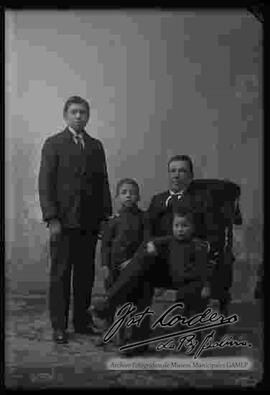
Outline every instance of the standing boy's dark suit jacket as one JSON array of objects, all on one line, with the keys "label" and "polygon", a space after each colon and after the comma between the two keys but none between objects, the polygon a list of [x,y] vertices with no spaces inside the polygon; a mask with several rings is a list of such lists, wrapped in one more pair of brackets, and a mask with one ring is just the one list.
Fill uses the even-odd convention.
[{"label": "standing boy's dark suit jacket", "polygon": [[101,142],[98,140],[89,136],[85,131],[83,135],[85,145],[84,149],[81,153],[79,146],[74,143],[72,135],[67,127],[65,130],[55,135],[48,138],[43,146],[39,179],[39,184],[40,202],[44,221],[48,221],[53,218],[58,218],[64,228],[77,227],[84,229],[93,231],[97,229],[100,222],[104,217],[111,215],[111,198],[108,181],[104,150]]}]

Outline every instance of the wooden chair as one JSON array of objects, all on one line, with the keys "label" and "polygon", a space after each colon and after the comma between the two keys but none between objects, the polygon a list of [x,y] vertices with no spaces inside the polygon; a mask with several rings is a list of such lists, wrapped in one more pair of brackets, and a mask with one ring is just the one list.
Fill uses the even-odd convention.
[{"label": "wooden chair", "polygon": [[211,220],[207,227],[207,239],[211,247],[209,257],[214,263],[213,271],[211,281],[211,298],[219,300],[219,308],[221,313],[227,314],[228,305],[231,300],[231,296],[230,289],[232,285],[233,275],[233,263],[235,260],[233,253],[233,225],[242,225],[242,216],[240,210],[239,203],[241,191],[238,185],[228,180],[208,179],[195,180],[197,186],[207,190],[210,197],[210,204],[208,208]]}]

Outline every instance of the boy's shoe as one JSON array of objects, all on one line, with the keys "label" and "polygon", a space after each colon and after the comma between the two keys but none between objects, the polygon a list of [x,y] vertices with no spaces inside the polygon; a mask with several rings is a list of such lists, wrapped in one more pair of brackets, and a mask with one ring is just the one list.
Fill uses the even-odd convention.
[{"label": "boy's shoe", "polygon": [[53,333],[53,341],[58,344],[67,344],[68,342],[68,338],[67,334],[65,330],[55,330]]},{"label": "boy's shoe", "polygon": [[107,297],[103,300],[99,301],[93,306],[92,307],[92,311],[97,318],[101,319],[105,319],[109,317],[111,313],[111,309],[109,305],[108,299]]}]

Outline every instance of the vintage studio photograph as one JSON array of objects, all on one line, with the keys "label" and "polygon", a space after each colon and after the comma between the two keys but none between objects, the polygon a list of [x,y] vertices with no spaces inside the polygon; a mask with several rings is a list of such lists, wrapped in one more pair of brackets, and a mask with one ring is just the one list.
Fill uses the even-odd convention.
[{"label": "vintage studio photograph", "polygon": [[5,387],[9,389],[174,388],[256,388],[262,382],[264,374],[263,301],[263,72],[263,20],[260,14],[249,9],[126,9],[5,9],[5,357]]}]

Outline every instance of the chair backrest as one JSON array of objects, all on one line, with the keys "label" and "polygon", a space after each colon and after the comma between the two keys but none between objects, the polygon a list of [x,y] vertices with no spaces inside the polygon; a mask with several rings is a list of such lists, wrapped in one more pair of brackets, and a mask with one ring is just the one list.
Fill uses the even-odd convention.
[{"label": "chair backrest", "polygon": [[214,226],[209,231],[209,238],[211,243],[211,237],[215,243],[220,245],[220,247],[231,248],[232,246],[233,239],[232,235],[233,225],[242,225],[242,216],[240,210],[239,203],[241,191],[238,185],[228,180],[210,179],[198,179],[193,181],[198,188],[207,189],[208,192],[211,199],[211,207],[208,207],[211,211]]}]

